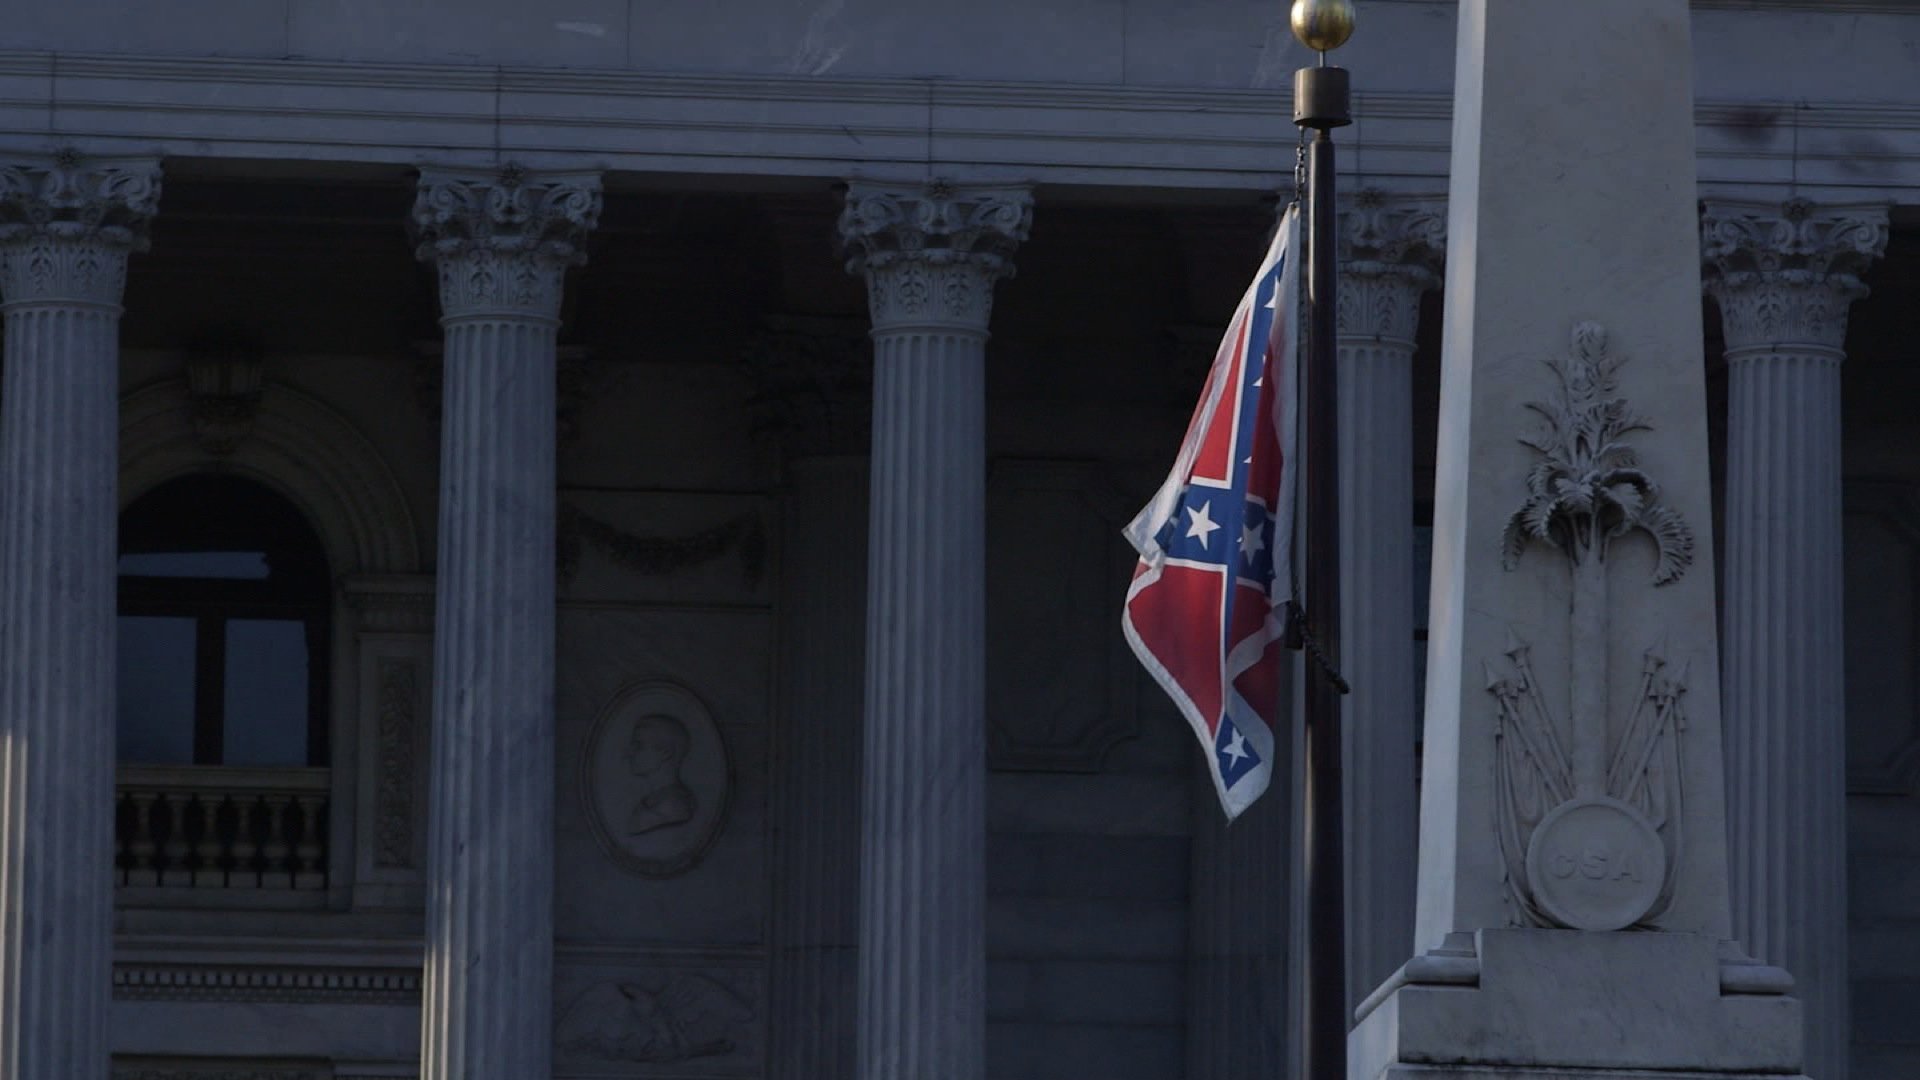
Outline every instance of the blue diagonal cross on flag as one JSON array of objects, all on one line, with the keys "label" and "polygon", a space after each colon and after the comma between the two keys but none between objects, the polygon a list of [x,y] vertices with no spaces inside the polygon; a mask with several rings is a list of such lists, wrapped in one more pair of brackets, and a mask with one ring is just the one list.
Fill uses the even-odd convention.
[{"label": "blue diagonal cross on flag", "polygon": [[1235,817],[1266,789],[1270,778],[1278,700],[1278,662],[1291,588],[1291,546],[1296,479],[1298,207],[1288,209],[1254,280],[1242,298],[1218,350],[1175,463],[1161,488],[1124,531],[1141,557],[1127,594],[1122,629],[1137,656],[1182,712],[1208,751],[1217,791],[1229,819]]}]

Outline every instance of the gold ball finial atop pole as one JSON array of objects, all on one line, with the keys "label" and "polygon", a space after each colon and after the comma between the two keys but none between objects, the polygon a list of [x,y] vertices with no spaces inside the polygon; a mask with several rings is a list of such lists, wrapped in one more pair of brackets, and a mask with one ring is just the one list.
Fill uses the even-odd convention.
[{"label": "gold ball finial atop pole", "polygon": [[1290,13],[1291,28],[1296,38],[1309,48],[1322,53],[1337,49],[1349,39],[1354,29],[1355,15],[1352,0],[1294,0]]}]

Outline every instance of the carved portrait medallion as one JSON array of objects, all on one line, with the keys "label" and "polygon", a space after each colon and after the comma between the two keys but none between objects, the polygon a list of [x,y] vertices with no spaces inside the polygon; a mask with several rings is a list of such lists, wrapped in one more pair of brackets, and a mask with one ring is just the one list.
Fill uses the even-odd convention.
[{"label": "carved portrait medallion", "polygon": [[626,687],[600,712],[586,741],[581,760],[581,789],[589,822],[604,851],[623,868],[645,876],[664,877],[682,873],[697,863],[722,827],[730,785],[730,769],[723,740],[707,709],[689,690],[671,683],[649,682]]}]

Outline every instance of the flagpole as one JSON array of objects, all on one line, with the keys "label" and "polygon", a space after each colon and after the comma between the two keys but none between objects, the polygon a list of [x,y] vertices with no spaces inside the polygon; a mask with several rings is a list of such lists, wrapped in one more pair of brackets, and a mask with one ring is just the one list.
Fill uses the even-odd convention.
[{"label": "flagpole", "polygon": [[1351,124],[1348,71],[1326,64],[1326,52],[1346,42],[1354,25],[1350,0],[1295,0],[1290,21],[1296,37],[1320,55],[1318,65],[1297,70],[1294,83],[1294,123],[1310,136],[1306,144],[1307,350],[1305,365],[1305,643],[1309,651],[1305,684],[1307,856],[1307,946],[1306,1061],[1309,1080],[1345,1080],[1347,1021],[1345,997],[1344,852],[1340,695],[1347,689],[1338,672],[1340,632],[1337,424],[1337,328],[1335,152],[1330,130]]}]

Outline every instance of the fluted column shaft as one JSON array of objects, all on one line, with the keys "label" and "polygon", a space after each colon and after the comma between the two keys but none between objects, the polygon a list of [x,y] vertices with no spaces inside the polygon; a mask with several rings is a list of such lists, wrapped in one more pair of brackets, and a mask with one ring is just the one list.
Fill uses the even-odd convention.
[{"label": "fluted column shaft", "polygon": [[853,1076],[858,918],[860,754],[863,674],[862,640],[865,622],[865,542],[858,524],[867,520],[867,459],[853,456],[824,456],[790,462],[786,468],[782,538],[780,717],[772,816],[776,835],[769,1026],[769,1067],[772,1080],[808,1080]]},{"label": "fluted column shaft", "polygon": [[1845,754],[1840,403],[1840,378],[1848,305],[1865,292],[1855,272],[1885,247],[1886,214],[1847,208],[1709,203],[1705,220],[1706,288],[1721,310],[1729,372],[1723,667],[1732,914],[1735,932],[1756,957],[1791,971],[1806,1017],[1806,1074],[1819,1080],[1845,1077],[1849,1042],[1846,915]]},{"label": "fluted column shaft", "polygon": [[50,161],[0,168],[0,315],[4,315],[4,404],[0,417],[0,635],[8,650],[0,672],[0,970],[0,1079],[104,1080],[108,1067],[108,1010],[112,959],[115,579],[118,399],[118,328],[128,252],[139,246],[159,193],[159,169],[151,162],[92,165],[67,152]]},{"label": "fluted column shaft", "polygon": [[[1277,780],[1274,789],[1229,824],[1212,797],[1195,799],[1188,944],[1186,1031],[1186,1080],[1239,1080],[1253,1076],[1278,1080],[1291,1074],[1297,1056],[1290,970],[1293,868],[1299,854],[1293,828],[1293,800]],[[1291,777],[1292,739],[1275,739],[1274,776]],[[1292,663],[1283,664],[1280,701],[1291,702]],[[1195,791],[1211,792],[1211,779],[1197,784]]]},{"label": "fluted column shaft", "polygon": [[859,1077],[863,1080],[977,1080],[984,1075],[985,967],[984,515],[985,511],[984,355],[994,282],[1011,270],[1005,257],[1026,233],[1031,200],[1023,189],[892,188],[854,184],[839,226],[850,252],[849,270],[866,276],[875,348],[870,496],[859,983]]},{"label": "fluted column shaft", "polygon": [[496,176],[431,172],[423,175],[414,213],[422,257],[437,262],[445,335],[440,504],[421,1075],[428,1080],[539,1080],[550,1074],[552,1033],[556,348],[562,278],[599,209],[596,178],[530,178],[510,171]]},{"label": "fluted column shaft", "polygon": [[1417,858],[1417,813],[1414,753],[1418,708],[1415,690],[1412,435],[1412,365],[1421,295],[1437,285],[1446,222],[1444,198],[1391,196],[1363,190],[1341,216],[1338,321],[1342,629],[1341,662],[1353,692],[1345,698],[1344,755],[1346,807],[1347,1008],[1352,1010],[1412,954]]}]

